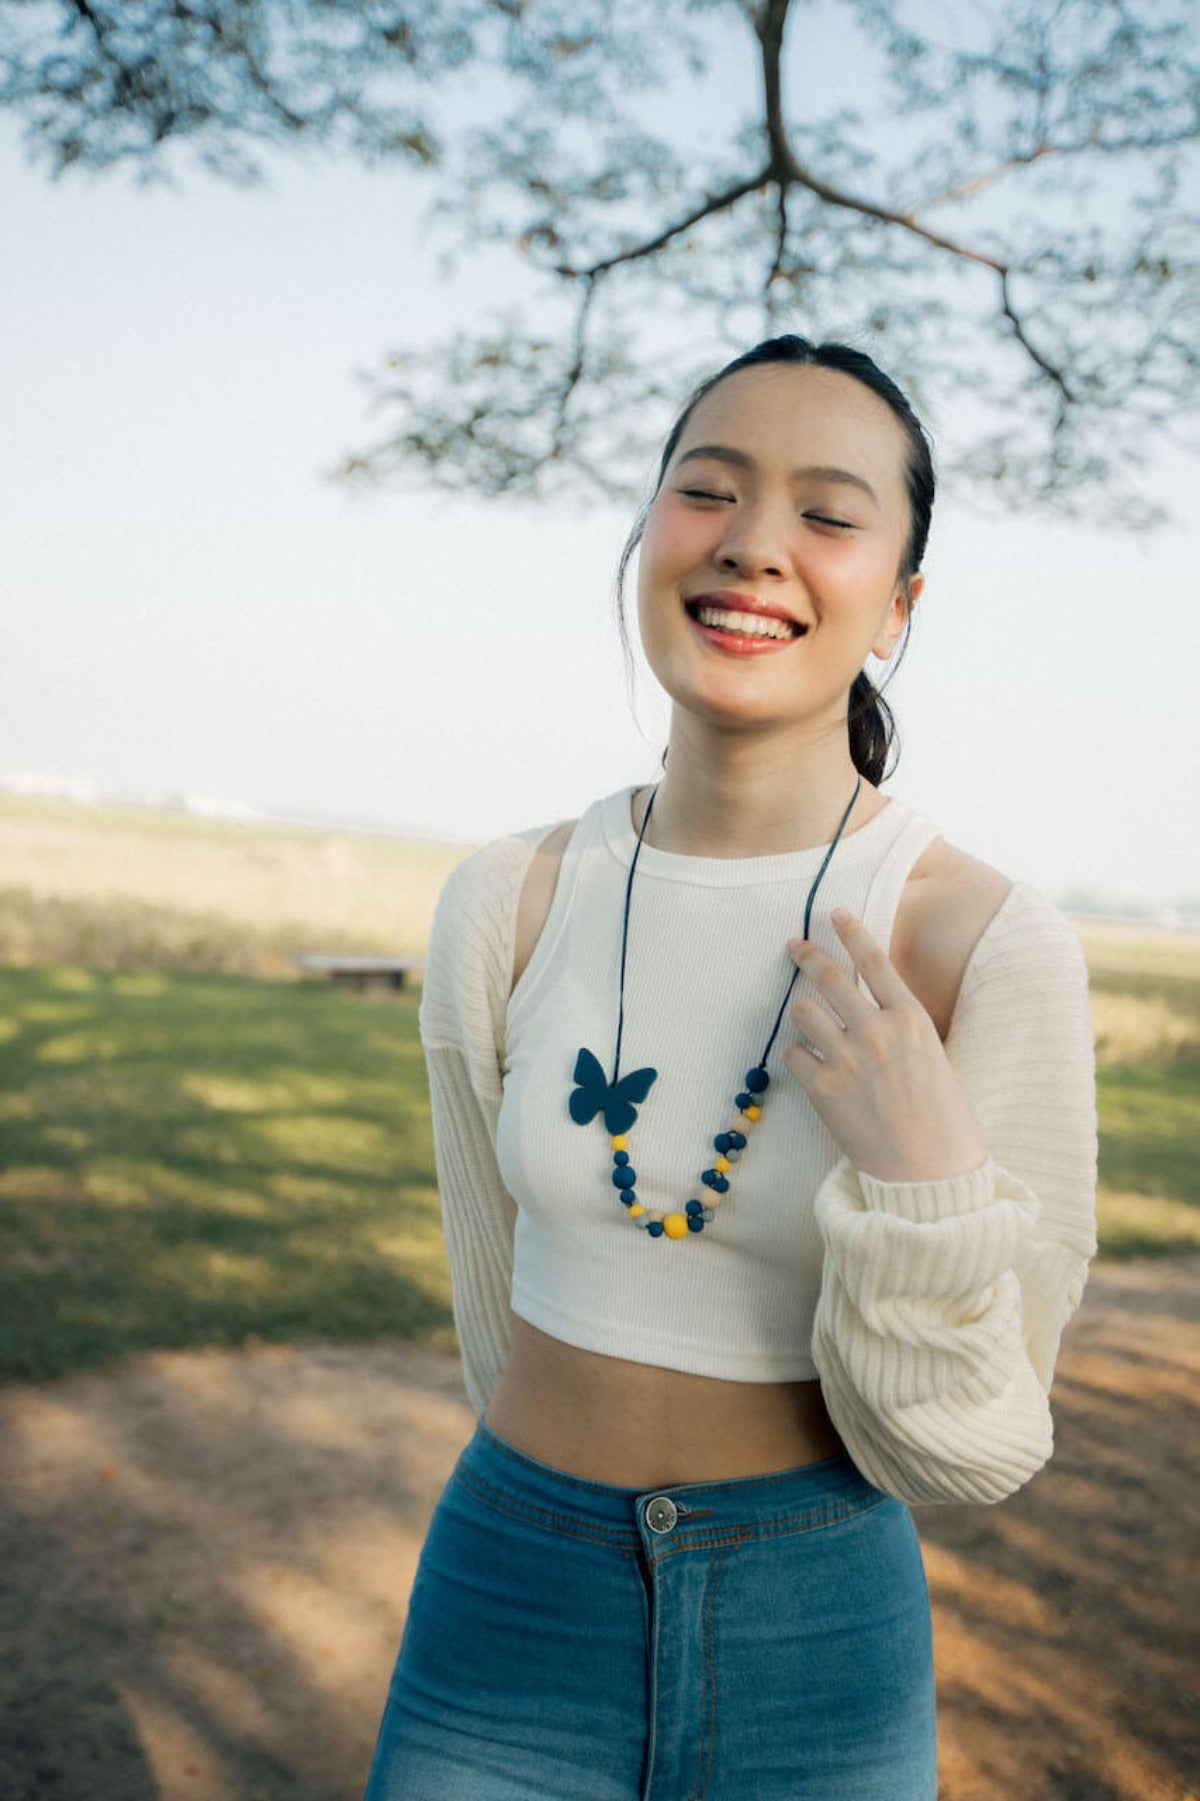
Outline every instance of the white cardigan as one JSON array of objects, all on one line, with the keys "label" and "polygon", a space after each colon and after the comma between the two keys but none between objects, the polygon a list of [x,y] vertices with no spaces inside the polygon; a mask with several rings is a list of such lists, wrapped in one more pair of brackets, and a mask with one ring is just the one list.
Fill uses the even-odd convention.
[{"label": "white cardigan", "polygon": [[[1098,1142],[1094,1041],[1084,952],[1066,916],[1034,888],[1018,882],[987,927],[968,962],[946,1044],[984,1134],[988,1160],[970,1175],[915,1183],[884,1182],[839,1160],[814,1198],[826,1254],[811,1346],[828,1411],[857,1467],[879,1488],[910,1503],[1001,1500],[1044,1465],[1054,1447],[1048,1394],[1063,1328],[1079,1302],[1094,1251]],[[518,902],[532,856],[548,829],[542,826],[486,844],[451,871],[435,911],[418,1019],[429,1077],[436,1159],[456,1323],[469,1399],[482,1414],[509,1356],[515,1204],[501,1180],[495,1151]]]}]

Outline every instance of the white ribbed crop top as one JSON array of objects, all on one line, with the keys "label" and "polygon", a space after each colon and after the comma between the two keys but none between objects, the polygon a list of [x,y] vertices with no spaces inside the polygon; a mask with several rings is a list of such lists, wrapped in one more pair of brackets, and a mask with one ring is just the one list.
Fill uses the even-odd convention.
[{"label": "white ribbed crop top", "polygon": [[[553,901],[536,948],[508,1002],[496,1157],[507,1190],[517,1203],[511,1301],[513,1312],[560,1340],[594,1351],[705,1375],[764,1382],[813,1378],[812,1335],[825,1255],[813,1201],[840,1149],[780,1056],[798,1035],[787,1012],[766,1065],[772,1078],[764,1115],[731,1174],[731,1189],[705,1232],[679,1241],[652,1239],[629,1219],[611,1183],[612,1155],[602,1116],[581,1128],[567,1112],[577,1054],[586,1045],[611,1077],[617,1019],[622,916],[628,869],[637,843],[628,787],[590,805],[564,849]],[[698,1178],[713,1160],[712,1136],[738,1122],[734,1098],[762,1052],[794,969],[786,944],[803,933],[805,902],[829,845],[762,857],[723,859],[678,855],[643,844],[631,894],[621,1072],[652,1065],[660,1072],[628,1137],[638,1196],[648,1208],[670,1211],[708,1193]],[[816,892],[809,938],[854,977],[854,964],[829,920],[833,906],[846,906],[887,949],[900,897],[913,865],[940,828],[892,797],[865,825],[842,834]],[[791,994],[825,1001],[801,973]]]}]

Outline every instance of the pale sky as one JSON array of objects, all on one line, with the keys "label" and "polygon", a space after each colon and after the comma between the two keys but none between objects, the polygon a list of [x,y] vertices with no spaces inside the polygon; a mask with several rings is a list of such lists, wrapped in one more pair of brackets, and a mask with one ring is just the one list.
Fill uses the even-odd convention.
[{"label": "pale sky", "polygon": [[[623,509],[580,510],[337,489],[321,473],[381,433],[353,370],[377,367],[382,352],[472,317],[470,284],[442,289],[413,229],[425,197],[394,172],[367,172],[344,160],[273,161],[270,187],[238,191],[189,164],[181,190],[140,189],[124,171],[51,181],[26,163],[13,120],[0,120],[0,407],[0,630],[0,778],[28,771],[91,779],[107,790],[150,798],[181,792],[243,801],[264,810],[471,842],[578,814],[596,796],[658,775],[667,704],[647,673],[636,724],[627,711],[612,602],[613,569],[630,519]],[[887,696],[898,721],[903,757],[886,789],[932,817],[952,842],[1055,897],[1084,884],[1119,902],[1170,901],[1200,891],[1193,792],[1200,571],[1197,464],[1180,459],[1159,469],[1159,492],[1181,522],[1146,540],[1036,519],[984,520],[949,499],[936,510],[917,625]]]}]

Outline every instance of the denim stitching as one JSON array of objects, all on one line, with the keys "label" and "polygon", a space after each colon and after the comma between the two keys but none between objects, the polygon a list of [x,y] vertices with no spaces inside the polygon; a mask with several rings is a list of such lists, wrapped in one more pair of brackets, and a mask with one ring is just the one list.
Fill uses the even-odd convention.
[{"label": "denim stitching", "polygon": [[[674,1543],[663,1545],[657,1556],[666,1557],[688,1549],[701,1549],[823,1530],[846,1520],[871,1511],[890,1498],[880,1490],[865,1498],[810,1506],[805,1512],[756,1525],[750,1523],[700,1531],[685,1529]],[[618,1527],[608,1528],[601,1525],[583,1525],[572,1517],[525,1502],[517,1502],[470,1471],[459,1468],[451,1476],[497,1512],[571,1538],[623,1548],[631,1543],[633,1534]]]},{"label": "denim stitching", "polygon": [[820,1518],[796,1516],[794,1520],[757,1525],[748,1523],[675,1535],[656,1555],[661,1559],[692,1549],[710,1548],[721,1545],[735,1545],[823,1531],[869,1513],[891,1498],[881,1493],[876,1500],[829,1510]]},{"label": "denim stitching", "polygon": [[501,1513],[570,1537],[596,1542],[622,1549],[633,1541],[631,1533],[615,1528],[609,1530],[602,1527],[587,1528],[568,1517],[524,1503],[512,1503],[509,1497],[471,1473],[456,1469],[451,1476],[485,1503]]},{"label": "denim stitching", "polygon": [[715,1758],[715,1743],[717,1727],[717,1693],[714,1619],[716,1583],[723,1564],[723,1549],[718,1546],[710,1560],[709,1578],[706,1588],[702,1632],[703,1682],[702,1690],[707,1718],[707,1763],[705,1763],[705,1718],[703,1714],[698,1754],[697,1776],[692,1801],[704,1801],[708,1794]]},{"label": "denim stitching", "polygon": [[649,1578],[647,1615],[650,1626],[648,1639],[647,1674],[648,1684],[647,1739],[642,1792],[642,1801],[652,1794],[658,1739],[659,1683],[659,1657],[661,1633],[661,1596],[655,1572],[655,1560],[646,1553],[646,1567]]}]

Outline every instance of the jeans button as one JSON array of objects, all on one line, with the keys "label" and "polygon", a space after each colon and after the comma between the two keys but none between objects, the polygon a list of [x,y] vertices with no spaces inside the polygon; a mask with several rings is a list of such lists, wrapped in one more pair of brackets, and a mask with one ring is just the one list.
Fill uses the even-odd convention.
[{"label": "jeans button", "polygon": [[674,1502],[667,1496],[657,1496],[648,1502],[645,1509],[645,1517],[648,1528],[658,1534],[669,1533],[674,1527],[678,1518],[678,1510]]}]

